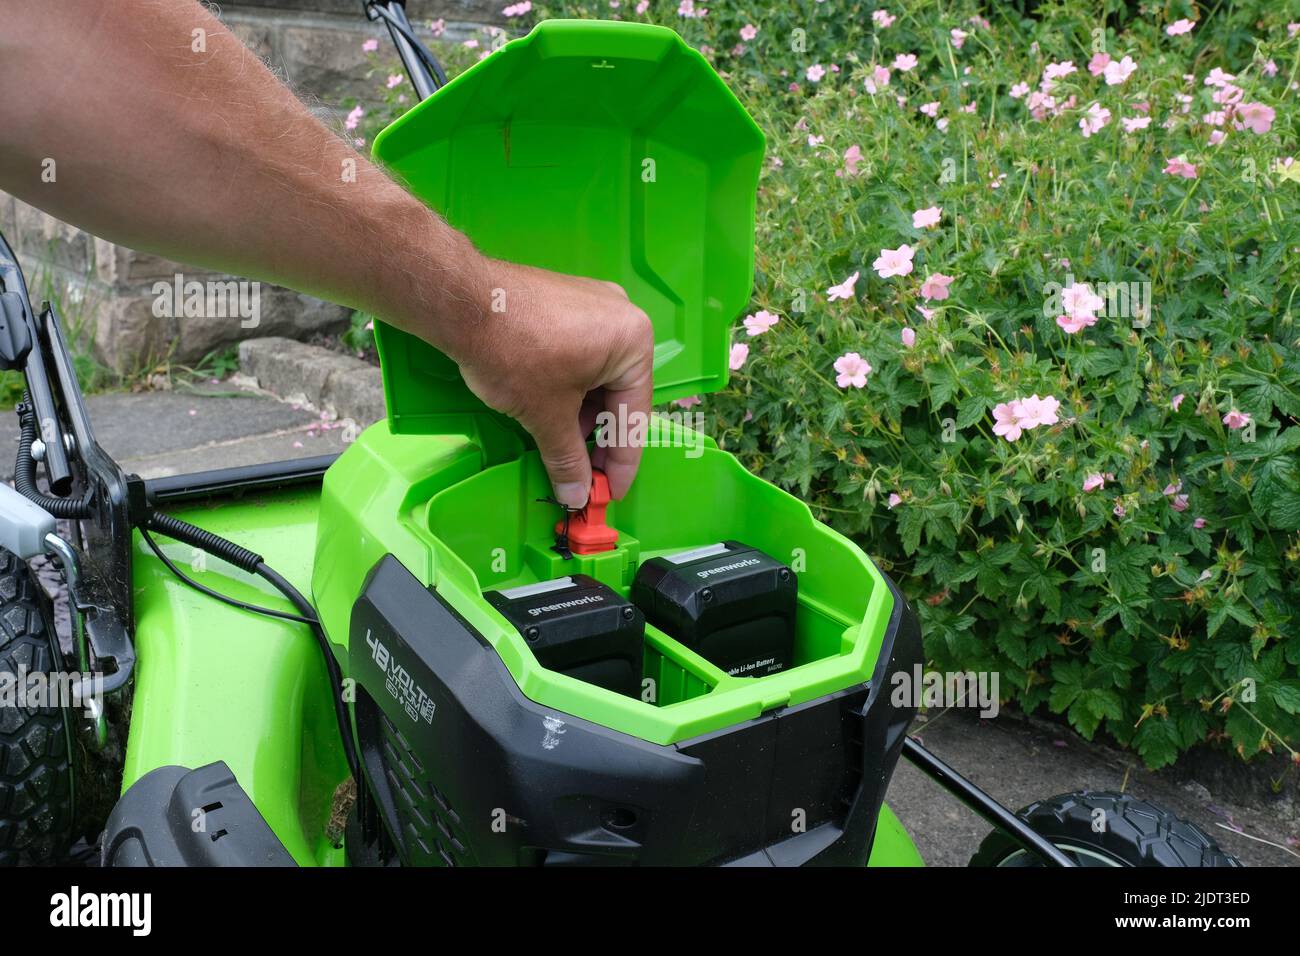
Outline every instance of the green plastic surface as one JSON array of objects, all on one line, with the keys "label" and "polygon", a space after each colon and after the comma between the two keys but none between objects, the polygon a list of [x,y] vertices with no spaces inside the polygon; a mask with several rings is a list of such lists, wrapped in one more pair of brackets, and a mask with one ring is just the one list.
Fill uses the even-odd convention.
[{"label": "green plastic surface", "polygon": [[[796,705],[870,679],[894,602],[880,571],[851,541],[814,519],[806,504],[755,476],[701,435],[688,439],[679,426],[663,428],[668,443],[646,449],[639,475],[626,498],[609,506],[608,522],[621,533],[616,550],[566,561],[550,550],[557,509],[539,500],[550,488],[536,451],[485,468],[485,457],[468,434],[408,435],[393,433],[385,420],[366,430],[325,475],[312,593],[330,640],[346,646],[352,606],[373,566],[387,554],[394,554],[422,583],[435,588],[497,652],[525,695],[538,703],[656,743],[673,743],[749,720],[778,707]],[[639,562],[649,557],[724,541],[738,539],[792,565],[800,579],[794,668],[762,678],[729,677],[657,628],[647,628],[646,676],[654,680],[649,701],[632,699],[541,667],[521,635],[483,597],[481,592],[578,573],[591,575],[626,595]]]},{"label": "green plastic surface", "polygon": [[[373,156],[491,256],[568,273],[618,282],[651,318],[656,332],[655,403],[719,389],[727,380],[729,327],[748,300],[752,284],[756,187],[764,146],[762,133],[704,58],[670,30],[639,23],[550,20],[476,64],[385,129],[374,143]],[[466,387],[453,363],[419,339],[379,322],[376,327],[390,420],[397,432],[441,432],[445,413],[483,411],[483,405]]]},{"label": "green plastic surface", "polygon": [[[265,820],[300,865],[342,865],[342,852],[325,836],[335,789],[347,774],[321,651],[308,628],[229,607],[187,586],[168,572],[137,535],[133,552],[136,623],[134,638],[138,655],[122,790],[151,770],[170,764],[196,769],[219,759],[226,762]],[[320,489],[307,488],[174,511],[177,516],[252,548],[305,593],[309,585]],[[216,590],[251,603],[292,612],[294,608],[264,581],[243,573],[184,544],[157,535],[164,552],[190,576]]]}]

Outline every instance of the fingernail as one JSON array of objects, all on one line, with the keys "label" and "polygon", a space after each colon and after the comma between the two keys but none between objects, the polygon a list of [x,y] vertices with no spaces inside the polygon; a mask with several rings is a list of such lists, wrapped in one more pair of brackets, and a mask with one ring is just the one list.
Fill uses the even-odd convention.
[{"label": "fingernail", "polygon": [[587,504],[589,490],[587,486],[578,482],[555,483],[554,489],[556,499],[561,503],[571,508],[582,508]]}]

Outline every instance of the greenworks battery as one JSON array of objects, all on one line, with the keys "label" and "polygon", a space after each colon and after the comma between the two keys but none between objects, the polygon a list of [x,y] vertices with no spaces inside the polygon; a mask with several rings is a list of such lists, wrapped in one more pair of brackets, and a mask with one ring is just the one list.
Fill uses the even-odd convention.
[{"label": "greenworks battery", "polygon": [[631,697],[639,697],[643,660],[645,618],[639,610],[609,587],[588,576],[576,575],[498,591],[485,592],[486,599],[522,634],[541,666]]},{"label": "greenworks battery", "polygon": [[647,560],[640,565],[632,587],[632,599],[650,622],[732,676],[759,677],[782,671],[793,664],[797,586],[795,572],[766,554],[733,540]]}]

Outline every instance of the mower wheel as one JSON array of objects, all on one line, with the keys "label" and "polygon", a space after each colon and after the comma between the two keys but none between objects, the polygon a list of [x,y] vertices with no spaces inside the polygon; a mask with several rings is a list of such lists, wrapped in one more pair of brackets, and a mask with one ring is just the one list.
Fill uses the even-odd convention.
[{"label": "mower wheel", "polygon": [[26,563],[13,554],[0,548],[0,866],[58,863],[63,857],[72,833],[73,791],[68,729],[63,709],[54,701],[28,702],[27,674],[56,674],[62,667],[47,597]]},{"label": "mower wheel", "polygon": [[[1208,834],[1156,804],[1124,793],[1083,791],[1061,795],[1033,803],[1017,814],[1037,832],[1075,859],[1081,866],[1142,867],[1240,867],[1240,861],[1222,850]],[[1046,865],[1007,835],[996,830],[984,840],[972,858],[970,866],[1031,867]]]}]

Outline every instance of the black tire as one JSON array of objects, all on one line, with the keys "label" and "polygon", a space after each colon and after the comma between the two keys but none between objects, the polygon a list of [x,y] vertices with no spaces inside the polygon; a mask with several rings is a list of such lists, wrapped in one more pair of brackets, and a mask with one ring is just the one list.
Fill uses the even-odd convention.
[{"label": "black tire", "polygon": [[[1084,791],[1057,796],[1033,803],[1018,813],[1029,825],[1083,865],[1149,867],[1241,867],[1239,860],[1222,850],[1207,833],[1156,804],[1126,794]],[[1024,852],[1012,838],[996,830],[983,841],[972,858],[970,866],[1042,866],[1040,859]],[[1094,827],[1095,819],[1105,824],[1099,833]]]},{"label": "black tire", "polygon": [[[58,706],[17,706],[12,689],[0,698],[0,866],[59,863],[64,857],[73,832],[73,787],[68,728],[64,710]],[[11,553],[0,548],[0,673],[10,682],[25,674],[59,672],[63,667],[46,595],[25,563]]]}]

